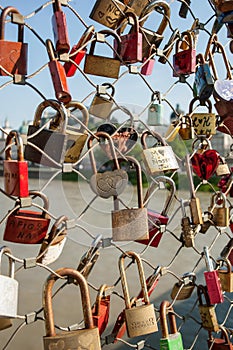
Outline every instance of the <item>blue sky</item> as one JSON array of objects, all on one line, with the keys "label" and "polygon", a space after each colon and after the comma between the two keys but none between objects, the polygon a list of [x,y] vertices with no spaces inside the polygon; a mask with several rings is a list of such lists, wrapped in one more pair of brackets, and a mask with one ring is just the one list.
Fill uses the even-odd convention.
[{"label": "blue sky", "polygon": [[[28,86],[20,86],[11,84],[0,90],[1,102],[0,123],[2,124],[5,118],[8,118],[12,127],[17,128],[20,126],[23,120],[32,120],[37,106],[41,101],[41,96]],[[150,102],[151,96],[151,92],[141,78],[135,75],[127,74],[116,84],[116,90],[115,97],[118,102],[130,105],[133,108],[142,108]],[[34,73],[48,61],[48,56],[45,48],[29,29],[25,27],[25,42],[29,43],[28,62],[28,74],[30,75]],[[157,56],[152,76],[145,78],[154,90],[159,90],[163,95],[178,79],[172,77],[172,71],[168,65],[163,65],[158,62]],[[39,33],[43,40],[49,38],[53,40],[53,35],[51,21],[52,13],[52,5],[50,4],[41,11],[26,19],[26,23]],[[77,72],[75,76],[68,79],[69,89],[74,100],[83,101],[87,95],[96,90],[83,77],[81,73]],[[192,92],[186,84],[178,83],[166,97],[173,106],[179,103],[184,112],[188,112],[189,103],[192,98]],[[63,7],[63,11],[66,13],[70,43],[72,47],[79,39],[85,28],[80,21],[68,7]],[[54,98],[54,93],[48,68],[45,68],[41,73],[28,80],[32,85],[36,86],[46,98]],[[95,3],[95,0],[74,0],[69,3],[79,14],[88,25],[94,25],[96,30],[104,29],[104,27],[90,19],[89,15]],[[11,5],[15,7],[25,16],[30,14],[46,2],[35,0],[31,1],[19,0],[0,0],[0,4],[1,8]],[[175,1],[166,1],[170,4],[171,10],[171,23],[174,28],[178,28],[181,32],[191,27],[193,20],[190,14],[184,19],[180,18],[178,14],[181,2]],[[211,16],[213,12],[207,0],[192,0],[192,9],[195,17],[199,18],[201,23],[205,23]],[[16,41],[17,27],[8,22],[5,29],[5,40]],[[154,12],[145,23],[146,28],[156,29],[162,16]],[[197,52],[204,52],[208,36],[204,31],[200,31],[197,47]],[[227,32],[224,26],[219,34],[219,39],[223,44],[227,44]],[[111,82],[108,79],[91,76],[92,81],[96,84],[101,84],[106,81]],[[164,39],[161,45],[161,49],[168,39],[171,33],[170,29],[167,27],[164,33]],[[1,86],[11,79],[5,77],[0,77],[0,84]],[[172,111],[167,104],[165,110],[167,118]],[[220,62],[219,69],[220,77],[225,75],[224,71],[221,66]],[[192,86],[194,74],[187,80]],[[210,30],[213,24],[213,20],[205,27]],[[91,102],[93,95],[84,102],[88,105]],[[229,59],[233,61],[231,56],[226,46]],[[126,67],[122,67],[121,72],[125,71]],[[172,63],[172,57],[174,51],[170,57]],[[101,47],[97,52],[101,52]],[[80,66],[83,67],[83,61]]]}]

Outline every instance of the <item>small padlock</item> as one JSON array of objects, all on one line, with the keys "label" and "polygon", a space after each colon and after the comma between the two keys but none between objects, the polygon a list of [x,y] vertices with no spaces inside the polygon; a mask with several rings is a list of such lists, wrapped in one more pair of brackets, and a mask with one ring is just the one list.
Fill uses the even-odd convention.
[{"label": "small padlock", "polygon": [[47,196],[41,192],[35,191],[29,191],[29,196],[37,196],[41,198],[44,204],[42,212],[19,209],[17,205],[15,209],[10,211],[6,223],[3,239],[11,242],[25,244],[37,244],[41,243],[46,235],[49,225],[50,221],[50,217],[47,212],[48,211],[49,203]]},{"label": "small padlock", "polygon": [[[114,102],[113,97],[115,93],[115,89],[113,85],[108,83],[104,83],[101,85],[97,85],[97,91],[90,105],[89,109],[89,113],[94,116],[102,119],[106,119],[108,118],[113,106],[114,106]],[[111,94],[110,94],[105,90],[107,89],[111,88]]]},{"label": "small padlock", "polygon": [[193,123],[191,117],[188,115],[184,115],[186,116],[181,116],[181,122],[179,132],[180,137],[184,140],[187,140],[194,139],[194,132]]},{"label": "small padlock", "polygon": [[117,207],[112,213],[112,241],[120,241],[143,240],[149,238],[148,219],[147,212],[147,208],[144,207],[142,193],[142,180],[141,167],[139,162],[134,158],[130,156],[124,157],[133,165],[136,170],[137,186],[138,208],[134,208],[120,209]]},{"label": "small padlock", "polygon": [[[160,338],[160,350],[167,350],[172,349],[183,350],[183,343],[181,334],[177,329],[175,314],[173,309],[169,301],[165,300],[161,302],[160,307],[160,321],[162,336],[162,338]],[[169,318],[170,334],[168,328],[167,317],[166,319],[167,313]]]},{"label": "small padlock", "polygon": [[197,95],[201,100],[205,100],[210,98],[213,92],[214,87],[214,83],[213,78],[211,74],[209,64],[206,62],[203,54],[199,54],[196,56],[197,68],[195,74],[194,84],[197,92]]},{"label": "small padlock", "polygon": [[112,29],[116,29],[118,26],[119,20],[124,17],[124,13],[127,8],[128,8],[123,2],[118,0],[114,0],[114,2],[111,0],[96,0],[95,4],[93,8],[89,17],[95,21],[107,27]]},{"label": "small padlock", "polygon": [[[143,149],[142,155],[143,157],[144,163],[149,173],[152,175],[167,171],[174,171],[180,168],[175,155],[171,146],[166,143],[165,140],[158,132],[145,130],[141,136],[141,141]],[[157,145],[147,149],[146,138],[150,135],[157,140]]]},{"label": "small padlock", "polygon": [[112,296],[108,292],[109,287],[106,284],[102,284],[99,288],[95,303],[92,309],[92,313],[93,321],[95,326],[98,327],[100,336],[103,333],[107,326],[109,318],[110,306],[110,296]]},{"label": "small padlock", "polygon": [[[175,53],[173,56],[173,76],[176,77],[182,74],[184,75],[188,75],[194,73],[195,73],[196,67],[196,51],[194,47],[193,38],[190,32],[188,31],[184,31],[186,32],[181,33],[181,38],[176,43],[176,48]],[[185,37],[186,41],[187,40],[189,49],[184,50],[180,51],[179,48],[182,43]]]},{"label": "small padlock", "polygon": [[221,337],[219,338],[215,338],[211,335],[213,334],[209,334],[208,345],[209,349],[214,350],[233,350],[233,346],[231,342],[230,341],[228,333],[226,328],[222,326],[220,326],[221,333]]},{"label": "small padlock", "polygon": [[219,160],[220,160],[216,170],[216,174],[217,176],[221,176],[230,175],[231,174],[228,164],[226,162],[224,157],[220,156],[219,155]]},{"label": "small padlock", "polygon": [[[124,311],[127,330],[128,337],[132,338],[133,337],[149,334],[158,331],[157,323],[155,315],[154,305],[150,303],[148,294],[147,289],[143,266],[140,256],[134,252],[130,251],[127,251],[120,256],[119,261],[119,268],[122,287],[123,292],[125,301],[125,311]],[[143,293],[143,305],[134,307],[131,306],[128,287],[124,265],[124,261],[126,257],[130,257],[136,261],[138,269],[140,281]]]},{"label": "small padlock", "polygon": [[65,216],[60,216],[55,222],[50,231],[45,237],[42,242],[37,258],[37,262],[42,264],[44,265],[48,265],[52,263],[58,259],[61,254],[65,244],[66,240],[67,231],[66,228],[66,221],[69,219]]},{"label": "small padlock", "polygon": [[[91,44],[89,53],[86,54],[84,66],[84,73],[99,76],[110,78],[117,79],[119,75],[121,61],[120,60],[121,44],[121,40],[119,36],[116,32],[109,30],[102,30],[95,34],[95,40],[93,40]],[[94,54],[95,47],[97,42],[105,43],[105,36],[114,36],[114,47],[116,51],[116,57],[113,58]]]},{"label": "small padlock", "polygon": [[212,111],[212,104],[210,100],[208,99],[204,101],[204,105],[208,108],[208,113],[194,113],[193,110],[193,106],[196,101],[201,101],[199,97],[194,97],[191,101],[189,105],[189,115],[191,116],[193,123],[194,130],[197,135],[205,135],[208,137],[215,134],[216,132],[216,116]]},{"label": "small padlock", "polygon": [[48,54],[50,60],[48,63],[48,65],[55,93],[57,100],[66,104],[70,102],[71,101],[71,97],[68,86],[66,77],[66,73],[64,68],[62,64],[57,60],[52,42],[49,38],[46,41],[46,46]]},{"label": "small padlock", "polygon": [[171,298],[174,300],[184,300],[190,298],[194,289],[195,289],[195,285],[196,277],[195,273],[185,273],[178,282],[175,283],[171,292]]},{"label": "small padlock", "polygon": [[[90,186],[94,193],[95,193],[102,198],[109,198],[112,196],[117,196],[121,194],[125,189],[128,183],[128,176],[126,171],[120,168],[114,147],[111,137],[106,133],[99,131],[89,137],[87,145],[88,147],[93,174],[90,180]],[[114,166],[114,170],[110,171],[100,172],[97,171],[96,163],[92,147],[94,137],[97,138],[99,143],[103,140],[108,140],[108,145],[105,146],[105,150],[107,146],[108,146],[108,154],[110,159],[113,159]]]},{"label": "small padlock", "polygon": [[65,14],[62,10],[61,1],[59,0],[54,0],[53,5],[53,11],[54,13],[52,17],[52,22],[54,38],[56,50],[59,54],[65,53],[69,53],[70,48],[68,33],[66,20],[66,16]]},{"label": "small padlock", "polygon": [[164,114],[164,107],[161,103],[161,96],[159,91],[156,91],[152,93],[151,99],[151,103],[148,109],[148,120],[147,122],[149,126],[153,126],[164,125],[164,120],[163,122]]},{"label": "small padlock", "polygon": [[[211,331],[218,332],[219,328],[219,326],[215,310],[215,306],[210,304],[209,296],[207,290],[206,286],[201,285],[197,285],[197,293],[199,304],[198,306],[201,319],[203,328],[207,330],[207,331]],[[205,304],[203,304],[203,296],[205,300]]]},{"label": "small padlock", "polygon": [[143,59],[143,63],[141,67],[141,71],[140,71],[142,75],[147,75],[147,76],[152,74],[155,62],[155,57],[154,59],[155,51],[155,47],[156,46],[152,45],[150,46],[150,50],[148,54],[148,57],[144,57]]},{"label": "small padlock", "polygon": [[[12,7],[13,6],[5,7],[1,13],[0,22],[0,59],[1,65],[5,70],[11,74],[15,74],[26,75],[27,73],[28,44],[23,42],[24,32],[24,21],[23,17],[16,8]],[[5,37],[5,28],[6,18],[8,14],[11,14],[11,22],[18,24],[18,42],[6,41],[4,37]],[[5,76],[8,74],[2,69],[0,69],[0,76]]]},{"label": "small padlock", "polygon": [[171,142],[174,141],[179,132],[181,126],[181,122],[178,118],[177,120],[172,121],[167,130],[166,131],[164,136],[167,142]]},{"label": "small padlock", "polygon": [[[28,184],[28,163],[24,160],[24,156],[23,141],[19,133],[15,130],[11,130],[8,135],[6,139],[6,146],[5,159],[3,164],[4,178],[4,187],[7,194],[10,195],[20,197],[26,197],[29,195]],[[15,137],[15,143],[17,147],[17,152],[18,160],[12,160],[11,151],[12,141]]]},{"label": "small padlock", "polygon": [[215,225],[219,227],[228,227],[230,219],[229,211],[229,207],[226,206],[226,197],[223,192],[218,191],[217,192],[213,194],[211,201],[211,206],[209,207],[209,211],[212,212],[213,216],[212,220]]},{"label": "small padlock", "polygon": [[[72,349],[90,349],[101,350],[100,338],[98,328],[94,326],[92,315],[89,291],[87,282],[81,273],[71,268],[61,268],[56,270],[56,274],[51,274],[46,281],[43,292],[43,302],[45,323],[46,335],[43,337],[44,349],[47,350],[58,348],[65,350]],[[57,334],[55,328],[52,305],[52,288],[57,280],[59,279],[59,276],[68,278],[78,284],[80,288],[83,312],[85,327],[74,331],[61,332]]]},{"label": "small padlock", "polygon": [[220,281],[222,289],[225,292],[233,292],[233,275],[231,261],[225,258],[219,258],[221,259],[217,259],[216,263],[219,264],[220,264],[220,266],[218,270],[218,274]]},{"label": "small padlock", "polygon": [[192,221],[192,219],[188,216],[186,214],[185,208],[185,204],[183,200],[181,199],[182,218],[181,219],[181,234],[180,239],[183,245],[188,248],[190,247],[194,247],[195,245],[195,237],[196,233],[195,226]]}]

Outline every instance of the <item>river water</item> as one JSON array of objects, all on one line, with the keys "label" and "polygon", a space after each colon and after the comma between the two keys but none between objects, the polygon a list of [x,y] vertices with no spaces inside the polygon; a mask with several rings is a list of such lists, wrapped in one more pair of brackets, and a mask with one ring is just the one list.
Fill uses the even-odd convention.
[{"label": "river water", "polygon": [[[111,286],[116,283],[111,299],[109,324],[103,335],[103,339],[110,334],[118,313],[124,308],[124,300],[118,296],[122,294],[121,284],[116,282],[119,276],[118,261],[122,251],[131,250],[142,254],[145,274],[147,278],[158,265],[167,266],[167,272],[162,275],[151,297],[157,311],[162,300],[171,300],[170,293],[173,286],[177,280],[175,275],[181,277],[184,273],[192,271],[196,264],[196,284],[204,283],[203,270],[205,270],[205,261],[199,257],[204,245],[210,246],[219,233],[213,227],[204,235],[199,232],[195,238],[195,249],[183,247],[178,253],[181,243],[175,238],[180,236],[180,211],[176,212],[179,203],[174,200],[169,212],[174,215],[168,226],[169,231],[164,233],[158,248],[149,247],[143,252],[144,245],[133,242],[125,242],[100,249],[100,255],[88,279],[91,300],[92,304],[96,296],[96,290],[104,283]],[[54,180],[48,184],[46,180],[30,179],[30,189],[42,189],[49,199],[49,210],[55,218],[65,214],[71,219],[77,219],[86,206],[90,205],[85,213],[76,222],[76,227],[68,230],[68,238],[60,258],[49,266],[53,270],[63,267],[70,267],[76,269],[81,257],[92,243],[94,237],[101,235],[107,245],[108,239],[111,235],[111,212],[113,208],[113,200],[98,198],[90,204],[95,195],[93,193],[85,182],[73,182]],[[27,269],[21,268],[22,264],[17,263],[15,277],[19,283],[19,293],[18,314],[22,316],[41,310],[43,286],[50,272],[39,266]],[[43,337],[46,333],[43,319],[43,312],[38,312],[38,320],[22,326],[23,319],[15,319],[11,328],[1,331],[0,344],[1,349],[28,349],[38,350],[43,349]],[[178,315],[177,324],[182,326],[180,330],[182,334],[185,348],[202,349],[207,349],[207,341],[208,332],[202,329],[199,333],[200,325],[200,319],[197,305],[195,305],[197,295],[195,290],[190,298],[183,301],[176,301],[173,306]],[[53,302],[55,323],[63,327],[77,324],[82,318],[82,309],[78,287],[69,285],[58,293]],[[23,245],[7,242],[2,239],[2,243],[10,247],[14,256],[23,259],[37,256],[40,245]],[[129,339],[125,334],[123,339],[132,345],[137,343],[140,339],[145,339],[145,349],[159,349],[159,340],[161,336],[160,326],[159,331],[149,336]],[[137,268],[133,265],[127,272],[127,279],[131,296],[137,295],[140,288]],[[162,210],[167,193],[166,189],[159,189],[150,201],[148,207],[158,211]],[[225,233],[230,231],[226,229],[216,240],[211,249],[211,256],[218,257],[222,249],[229,239]],[[216,310],[218,315],[219,322],[223,322],[227,317],[226,325],[231,326],[231,313],[226,317],[230,304],[225,298],[224,303],[217,306]],[[134,186],[129,186],[122,196],[124,201],[128,206],[135,200],[136,192]],[[2,219],[8,210],[14,208],[14,202],[2,195]],[[210,202],[210,194],[198,192],[201,202],[202,210],[207,210]],[[130,346],[119,341],[115,344],[104,345],[103,349],[130,349]],[[187,199],[190,194],[186,191],[177,191],[177,197]],[[8,265],[5,256],[2,263],[2,274]],[[1,235],[3,235],[5,222],[1,226]],[[8,346],[5,345],[13,334],[14,334]],[[186,319],[182,325],[182,317]],[[62,285],[57,281],[57,286]]]}]

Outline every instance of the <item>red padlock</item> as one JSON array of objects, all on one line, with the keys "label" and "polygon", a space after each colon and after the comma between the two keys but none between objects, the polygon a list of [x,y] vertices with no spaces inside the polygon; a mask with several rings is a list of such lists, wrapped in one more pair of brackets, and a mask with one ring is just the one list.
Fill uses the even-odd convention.
[{"label": "red padlock", "polygon": [[[173,76],[176,77],[182,74],[187,75],[194,73],[195,73],[196,69],[196,50],[194,49],[194,45],[192,36],[190,32],[186,31],[181,34],[181,39],[176,42],[176,52],[173,56],[173,66],[174,70],[173,72]],[[185,50],[179,51],[179,48],[182,43],[185,39],[187,40],[189,48]]]},{"label": "red padlock", "polygon": [[[5,158],[3,166],[4,170],[4,185],[6,193],[13,196],[22,197],[28,197],[29,193],[28,186],[28,162],[24,160],[23,147],[23,141],[18,132],[14,130],[11,130],[7,137],[6,142],[6,147]],[[13,138],[15,138],[15,142],[17,147],[18,160],[12,160],[11,155],[11,147]]]},{"label": "red padlock", "polygon": [[233,350],[233,346],[231,342],[227,331],[225,327],[221,326],[219,327],[221,330],[221,337],[219,338],[215,338],[213,337],[211,332],[209,332],[209,338],[207,342],[208,342],[208,348],[212,350]]},{"label": "red padlock", "polygon": [[60,0],[54,0],[53,5],[53,9],[54,13],[52,17],[52,23],[54,36],[56,51],[60,54],[64,53],[68,53],[70,49],[70,47],[67,28],[66,17],[65,13],[62,10]]},{"label": "red padlock", "polygon": [[67,82],[66,75],[63,65],[56,59],[54,50],[53,45],[50,39],[46,39],[46,45],[50,61],[48,64],[55,92],[55,95],[58,101],[65,103],[63,104],[68,104],[71,100],[71,96],[69,90]]},{"label": "red padlock", "polygon": [[44,203],[44,209],[42,212],[26,210],[22,209],[20,211],[17,205],[14,211],[12,209],[7,219],[3,240],[16,243],[27,244],[38,244],[42,242],[47,233],[50,221],[50,217],[47,212],[49,203],[47,198],[45,194],[37,191],[29,191],[29,196],[40,196]]},{"label": "red padlock", "polygon": [[[73,77],[77,69],[77,65],[79,65],[85,55],[87,50],[86,47],[84,47],[94,34],[94,27],[95,26],[91,25],[85,31],[77,44],[73,46],[69,54],[69,57],[71,61],[65,62],[64,67],[66,74],[67,77]],[[74,62],[76,63],[74,65],[73,61]]]},{"label": "red padlock", "polygon": [[103,333],[107,326],[109,317],[110,305],[110,294],[106,295],[107,289],[109,288],[106,284],[102,284],[100,288],[97,295],[95,304],[94,305],[92,309],[92,314],[94,325],[94,326],[98,327],[100,336]]},{"label": "red padlock", "polygon": [[155,62],[154,56],[155,54],[155,45],[152,45],[150,48],[148,57],[144,57],[143,60],[143,64],[141,68],[141,74],[144,75],[150,75],[152,74]]},{"label": "red padlock", "polygon": [[[28,48],[28,44],[23,42],[24,24],[18,24],[18,42],[7,41],[4,39],[5,23],[7,14],[11,14],[11,20],[13,23],[14,16],[23,22],[23,17],[16,8],[12,7],[13,6],[8,6],[2,11],[0,19],[0,59],[1,65],[5,70],[11,74],[16,74],[27,75],[27,62]],[[0,75],[4,76],[8,75],[0,68]]]}]

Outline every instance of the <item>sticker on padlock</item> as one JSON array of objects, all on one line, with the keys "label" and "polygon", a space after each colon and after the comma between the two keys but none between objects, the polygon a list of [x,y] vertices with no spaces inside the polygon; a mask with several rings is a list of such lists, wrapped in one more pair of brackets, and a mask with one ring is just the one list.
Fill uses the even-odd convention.
[{"label": "sticker on padlock", "polygon": [[197,136],[198,135],[206,135],[206,137],[210,137],[212,135],[216,134],[216,116],[212,111],[212,104],[210,100],[209,99],[205,100],[204,104],[208,109],[208,113],[199,113],[193,112],[193,106],[196,101],[201,101],[199,97],[194,97],[191,101],[189,105],[189,115],[191,116],[193,123],[194,130]]},{"label": "sticker on padlock", "polygon": [[154,126],[163,125],[164,123],[164,107],[161,103],[161,96],[159,91],[156,91],[152,93],[151,99],[151,103],[148,109],[148,120],[147,122],[149,126]]},{"label": "sticker on padlock", "polygon": [[[28,44],[23,42],[24,36],[24,24],[18,24],[18,42],[9,41],[5,40],[5,25],[7,16],[11,13],[11,18],[13,18],[14,14],[19,15],[23,21],[23,17],[17,9],[11,6],[8,6],[2,10],[0,20],[0,59],[1,65],[5,70],[11,74],[15,74],[26,75],[27,73],[28,49]],[[0,75],[5,76],[7,75],[2,68],[0,71]],[[12,56],[12,52],[14,53]]]},{"label": "sticker on padlock", "polygon": [[[197,285],[197,293],[199,304],[198,306],[203,328],[209,331],[211,331],[218,332],[219,328],[219,326],[217,316],[215,310],[215,306],[210,303],[209,297],[206,286],[201,285]],[[205,304],[203,301],[203,296],[205,300]]]},{"label": "sticker on padlock", "polygon": [[[21,209],[16,204],[16,208],[10,211],[6,223],[3,239],[11,242],[25,244],[40,244],[43,240],[46,235],[49,225],[50,221],[50,217],[47,212],[49,207],[49,202],[47,197],[44,193],[36,191],[29,191],[29,196],[37,196],[41,198],[44,205],[41,212],[29,210]],[[36,207],[40,207],[37,204]],[[36,205],[32,203],[32,205]]]},{"label": "sticker on padlock", "polygon": [[[176,42],[176,46],[175,53],[173,56],[173,76],[176,77],[182,74],[183,75],[188,75],[194,73],[195,73],[196,67],[196,51],[194,47],[193,38],[190,32],[188,31],[184,31],[186,32],[181,33],[181,39]],[[180,46],[185,38],[188,42],[188,44],[189,48],[185,50],[180,51]]]},{"label": "sticker on padlock", "polygon": [[[44,349],[47,350],[59,347],[69,349],[73,348],[80,349],[90,348],[97,350],[101,350],[100,337],[98,328],[94,326],[91,309],[90,295],[88,285],[86,280],[80,272],[71,268],[62,268],[55,270],[56,274],[51,274],[46,281],[43,292],[43,300],[45,324],[46,335],[43,337]],[[73,331],[64,331],[60,333],[56,333],[52,306],[52,288],[57,280],[59,279],[59,276],[67,278],[74,281],[79,285],[81,294],[82,305],[85,327]]]},{"label": "sticker on padlock", "polygon": [[221,286],[223,291],[228,292],[233,292],[233,275],[231,261],[225,258],[220,258],[215,262],[220,266],[218,269],[218,275],[220,280]]},{"label": "sticker on padlock", "polygon": [[[158,331],[157,322],[156,320],[154,306],[150,302],[147,290],[146,281],[142,262],[140,256],[134,252],[130,251],[127,251],[120,256],[119,261],[119,266],[121,282],[125,301],[125,311],[124,311],[127,330],[128,337],[132,338],[133,337],[149,334]],[[143,294],[143,305],[134,307],[131,307],[128,285],[126,277],[126,273],[124,265],[124,261],[126,257],[130,257],[136,261],[137,266],[139,274],[140,282],[142,288]]]},{"label": "sticker on padlock", "polygon": [[[5,159],[3,164],[4,178],[4,186],[6,193],[13,196],[21,197],[26,197],[29,195],[28,184],[28,163],[24,159],[23,141],[19,133],[15,130],[11,130],[8,135],[6,139],[6,144]],[[13,160],[11,156],[11,152],[12,144],[13,139],[15,139],[15,143],[17,147],[17,160]]]},{"label": "sticker on padlock", "polygon": [[66,53],[68,53],[70,48],[66,19],[66,15],[65,14],[62,10],[61,1],[59,0],[54,0],[53,5],[53,11],[54,13],[52,17],[52,22],[54,38],[56,50],[59,54]]},{"label": "sticker on padlock", "polygon": [[92,309],[92,313],[93,321],[95,326],[98,327],[100,336],[103,333],[107,326],[109,318],[110,306],[110,300],[111,294],[110,287],[105,284],[103,284],[99,288],[95,303]]},{"label": "sticker on padlock", "polygon": [[180,282],[176,282],[171,292],[171,298],[174,300],[184,300],[190,298],[195,288],[196,274],[192,272],[193,273],[188,272],[183,275],[179,281]]},{"label": "sticker on padlock", "polygon": [[[109,116],[114,105],[114,102],[113,97],[115,93],[115,89],[113,85],[108,83],[103,83],[101,86],[97,85],[97,91],[90,105],[89,109],[89,113],[94,116],[103,119],[107,119]],[[111,89],[111,93],[110,94],[105,90],[107,89]]]}]

